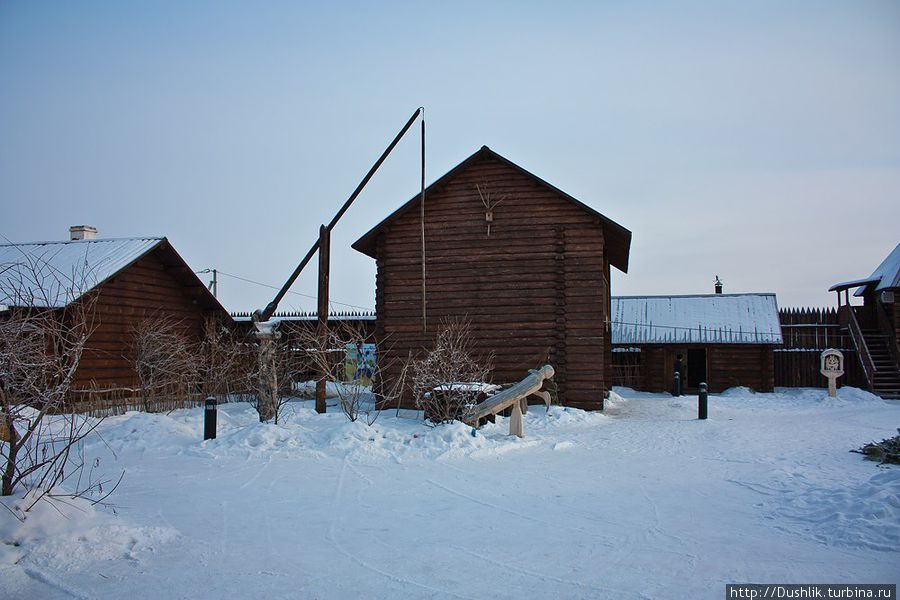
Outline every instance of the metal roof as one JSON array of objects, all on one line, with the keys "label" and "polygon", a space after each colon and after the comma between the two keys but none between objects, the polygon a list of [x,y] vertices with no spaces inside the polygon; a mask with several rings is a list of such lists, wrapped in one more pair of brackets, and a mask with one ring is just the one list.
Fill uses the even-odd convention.
[{"label": "metal roof", "polygon": [[770,293],[752,294],[726,294],[671,296],[628,296],[611,298],[612,344],[624,344],[713,343],[720,344],[782,344],[782,338],[776,296]]},{"label": "metal roof", "polygon": [[15,306],[63,307],[108,279],[143,256],[164,241],[163,237],[146,238],[120,238],[66,241],[35,242],[16,244],[0,244],[0,304]]}]

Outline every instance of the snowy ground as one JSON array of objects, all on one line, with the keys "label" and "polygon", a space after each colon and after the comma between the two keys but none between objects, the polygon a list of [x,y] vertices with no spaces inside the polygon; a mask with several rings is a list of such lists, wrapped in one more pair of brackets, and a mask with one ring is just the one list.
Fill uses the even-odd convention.
[{"label": "snowy ground", "polygon": [[0,544],[0,598],[619,598],[722,598],[728,582],[899,582],[900,565],[900,467],[880,467],[847,450],[894,434],[900,422],[900,403],[890,403],[846,387],[834,401],[818,389],[756,395],[741,389],[710,398],[710,421],[696,421],[696,399],[622,391],[604,414],[535,406],[526,417],[526,439],[508,438],[504,418],[471,436],[470,429],[459,424],[431,430],[421,422],[385,413],[373,427],[347,423],[340,413],[317,417],[306,402],[293,404],[286,425],[259,425],[245,403],[222,406],[218,440],[201,442],[201,410],[178,411],[166,416],[135,413],[108,419],[101,427],[103,437],[88,448],[110,472],[127,472],[114,498],[118,514],[81,507],[81,519],[64,520],[55,509],[44,507],[21,526],[0,508],[0,539],[19,545]]}]

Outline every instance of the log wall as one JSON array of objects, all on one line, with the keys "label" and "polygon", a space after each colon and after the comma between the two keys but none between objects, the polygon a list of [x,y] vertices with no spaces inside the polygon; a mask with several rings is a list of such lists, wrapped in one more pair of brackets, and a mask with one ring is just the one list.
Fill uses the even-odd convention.
[{"label": "log wall", "polygon": [[[605,256],[603,227],[599,219],[509,166],[487,157],[470,165],[426,197],[426,282],[427,323],[422,322],[421,225],[418,207],[403,214],[384,229],[377,239],[376,311],[379,347],[384,365],[420,353],[430,347],[443,319],[463,316],[471,321],[478,347],[483,354],[493,354],[493,382],[514,382],[527,375],[527,370],[548,362],[556,368],[560,402],[585,409],[599,409],[608,386],[609,346],[606,324],[609,307],[609,264]],[[494,199],[504,198],[494,210],[489,235],[484,206],[475,185]],[[400,374],[397,366],[385,376],[394,377]]]},{"label": "log wall", "polygon": [[[760,392],[770,392],[774,390],[774,362],[772,346],[764,345],[725,344],[669,345],[660,344],[639,346],[640,353],[617,353],[616,359],[621,368],[615,372],[624,374],[620,380],[614,381],[614,385],[625,385],[642,391],[659,392],[668,392],[672,391],[676,357],[682,353],[686,373],[689,366],[688,349],[706,349],[706,367],[708,391],[717,393],[736,386],[744,386]],[[636,365],[626,369],[621,367],[626,364]]]},{"label": "log wall", "polygon": [[178,271],[188,267],[168,257],[166,250],[157,248],[99,286],[93,293],[97,294],[94,316],[95,329],[88,341],[75,378],[75,389],[122,387],[135,387],[138,383],[133,364],[133,336],[135,328],[143,319],[155,314],[162,314],[178,320],[189,333],[200,339],[205,316],[213,313],[208,306],[201,306],[200,299],[205,291],[197,286],[189,287],[184,284],[184,275]]}]

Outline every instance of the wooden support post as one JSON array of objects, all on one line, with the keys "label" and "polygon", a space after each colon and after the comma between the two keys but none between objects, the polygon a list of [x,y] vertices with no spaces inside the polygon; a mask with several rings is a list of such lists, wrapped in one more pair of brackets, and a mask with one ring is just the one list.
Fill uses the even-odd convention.
[{"label": "wooden support post", "polygon": [[277,322],[268,321],[255,323],[255,333],[258,343],[258,358],[257,403],[260,422],[266,422],[275,417],[278,405],[278,387],[276,363],[276,350],[275,341],[281,336],[277,329]]},{"label": "wooden support post", "polygon": [[515,435],[520,438],[524,437],[524,430],[523,415],[521,405],[521,403],[517,401],[512,406],[512,410],[509,423],[509,435]]},{"label": "wooden support post", "polygon": [[[321,350],[327,350],[326,346],[328,342],[329,287],[330,271],[330,230],[323,224],[320,228],[319,245],[318,251],[319,255],[318,284],[318,317],[317,336]],[[321,414],[326,412],[326,385],[328,373],[326,368],[319,375],[316,385],[316,411]]]},{"label": "wooden support post", "polygon": [[0,442],[4,442],[8,443],[12,442],[9,428],[7,425],[7,419],[5,414],[0,413]]}]

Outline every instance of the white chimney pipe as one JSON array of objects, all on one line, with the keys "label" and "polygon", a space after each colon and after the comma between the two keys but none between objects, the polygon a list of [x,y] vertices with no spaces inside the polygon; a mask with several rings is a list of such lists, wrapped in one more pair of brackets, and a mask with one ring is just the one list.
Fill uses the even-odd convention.
[{"label": "white chimney pipe", "polygon": [[96,239],[98,231],[95,227],[86,225],[78,225],[69,227],[70,237],[70,241],[87,240]]}]

